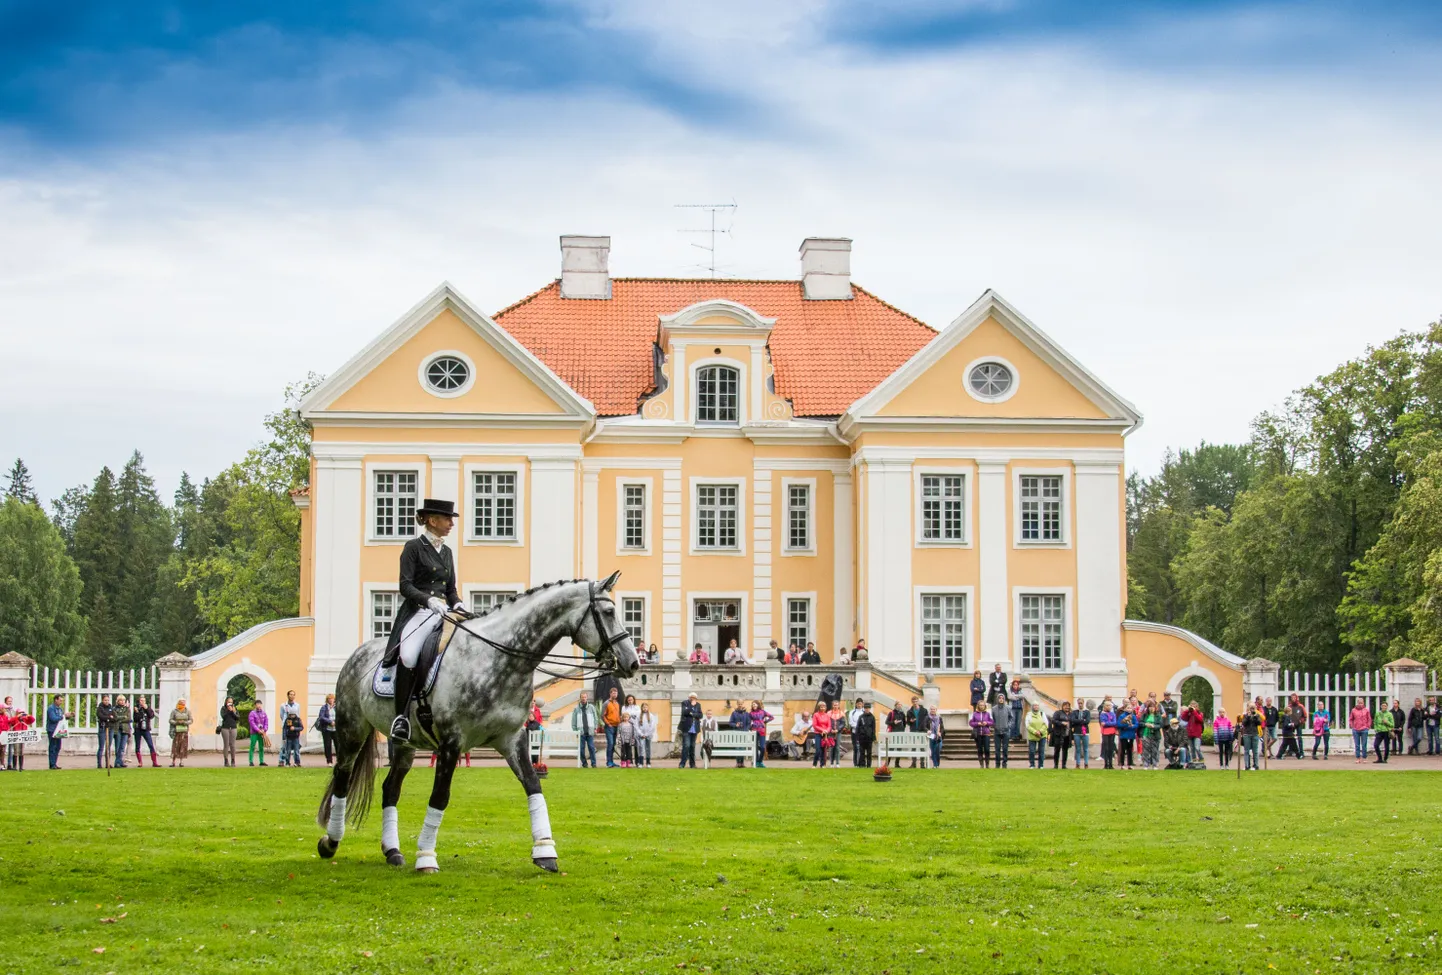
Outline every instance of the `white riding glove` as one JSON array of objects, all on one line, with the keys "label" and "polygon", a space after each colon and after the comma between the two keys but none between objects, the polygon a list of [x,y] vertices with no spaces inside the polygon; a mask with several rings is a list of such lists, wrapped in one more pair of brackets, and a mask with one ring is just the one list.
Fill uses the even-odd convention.
[{"label": "white riding glove", "polygon": [[467,607],[463,601],[457,601],[452,608],[454,612],[467,612]]},{"label": "white riding glove", "polygon": [[427,601],[427,606],[434,612],[438,614],[443,614],[447,612],[447,606],[443,599],[432,596]]}]

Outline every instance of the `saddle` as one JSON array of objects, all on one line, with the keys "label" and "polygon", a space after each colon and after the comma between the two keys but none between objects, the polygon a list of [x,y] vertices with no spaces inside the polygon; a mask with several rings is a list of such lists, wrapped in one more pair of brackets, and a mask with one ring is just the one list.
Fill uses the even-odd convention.
[{"label": "saddle", "polygon": [[[450,617],[445,617],[441,626],[428,636],[417,659],[416,672],[424,676],[418,682],[416,690],[418,717],[422,708],[429,712],[426,700],[436,681],[445,651],[455,634],[457,627]],[[377,697],[394,698],[394,680],[399,653],[387,653],[374,670],[372,691]]]}]

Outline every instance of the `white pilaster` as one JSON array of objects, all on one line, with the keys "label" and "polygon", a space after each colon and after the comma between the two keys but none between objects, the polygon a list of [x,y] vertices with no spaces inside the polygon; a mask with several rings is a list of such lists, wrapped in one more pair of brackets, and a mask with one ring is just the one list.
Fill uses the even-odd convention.
[{"label": "white pilaster", "polygon": [[672,419],[679,423],[690,423],[687,401],[687,385],[686,346],[682,344],[672,344],[671,378],[673,387],[673,403],[674,407]]},{"label": "white pilaster", "polygon": [[315,657],[343,662],[360,643],[361,603],[360,554],[365,527],[363,468],[361,455],[318,457],[316,461],[316,482],[312,490],[315,543],[314,580]]},{"label": "white pilaster", "polygon": [[751,631],[753,640],[751,658],[756,659],[764,657],[773,633],[772,472],[768,469],[763,469],[758,465],[754,468],[752,510],[753,538],[753,590]]},{"label": "white pilaster", "polygon": [[764,364],[764,351],[762,345],[756,344],[750,348],[749,365],[749,421],[756,422],[766,419],[763,414]]},{"label": "white pilaster", "polygon": [[1007,467],[1005,463],[983,461],[978,464],[978,525],[977,536],[980,576],[978,600],[980,643],[977,666],[987,672],[999,661],[1009,673],[1015,669],[1010,644],[1010,614],[1007,559],[1009,540],[1007,529]]},{"label": "white pilaster", "polygon": [[853,499],[852,476],[848,473],[833,474],[833,538],[834,558],[833,581],[833,627],[831,645],[851,644],[854,626],[853,618],[854,562],[853,527],[855,515]]},{"label": "white pilaster", "polygon": [[550,459],[533,459],[530,464],[531,484],[529,541],[531,585],[573,578],[577,575],[576,552],[576,464],[574,460]]},{"label": "white pilaster", "polygon": [[[431,453],[430,486],[427,496],[437,500],[453,501],[460,510],[463,495],[460,489],[460,454],[456,452]],[[458,524],[458,529],[464,527]]]},{"label": "white pilaster", "polygon": [[867,631],[860,635],[867,639],[872,664],[880,668],[914,672],[916,668],[915,649],[912,644],[911,591],[912,568],[911,483],[911,461],[884,460],[869,463],[866,470],[868,581],[864,597],[867,607]]},{"label": "white pilaster", "polygon": [[1119,464],[1077,464],[1075,471],[1076,517],[1075,534],[1077,569],[1077,634],[1074,669],[1075,695],[1087,697],[1125,693],[1126,670],[1122,655],[1122,622],[1125,594],[1122,577],[1122,478]]},{"label": "white pilaster", "polygon": [[689,649],[683,646],[682,589],[681,561],[683,528],[682,523],[682,481],[680,468],[669,468],[663,471],[662,494],[662,653],[665,660],[685,659]]},{"label": "white pilaster", "polygon": [[[598,578],[599,572],[599,469],[588,466],[583,461],[582,484],[582,577],[590,579]],[[623,526],[617,525],[616,530],[621,531]],[[647,531],[652,530],[647,525]]]}]

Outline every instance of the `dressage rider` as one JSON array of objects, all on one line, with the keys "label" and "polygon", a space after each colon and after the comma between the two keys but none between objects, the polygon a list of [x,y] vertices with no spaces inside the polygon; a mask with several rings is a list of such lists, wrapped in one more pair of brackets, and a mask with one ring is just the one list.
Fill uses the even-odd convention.
[{"label": "dressage rider", "polygon": [[415,514],[424,531],[404,545],[400,559],[399,589],[403,602],[394,619],[387,648],[387,659],[393,659],[398,647],[399,657],[394,686],[395,718],[390,730],[390,738],[397,742],[408,742],[411,733],[407,712],[416,684],[415,667],[427,637],[441,625],[448,608],[460,612],[465,608],[457,592],[453,554],[445,544],[445,538],[453,529],[457,513],[454,502],[426,498]]}]

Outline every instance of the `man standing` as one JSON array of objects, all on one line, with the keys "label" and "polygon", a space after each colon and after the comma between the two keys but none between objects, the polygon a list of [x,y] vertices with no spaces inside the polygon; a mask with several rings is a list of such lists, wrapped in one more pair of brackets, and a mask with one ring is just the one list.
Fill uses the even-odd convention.
[{"label": "man standing", "polygon": [[998,662],[994,665],[994,669],[989,676],[988,699],[995,703],[998,694],[1005,694],[1008,686],[1007,677],[1002,664]]},{"label": "man standing", "polygon": [[1165,724],[1169,726],[1171,719],[1180,717],[1180,710],[1178,702],[1172,699],[1171,692],[1168,691],[1163,693],[1163,698],[1160,706],[1165,720]]},{"label": "man standing", "polygon": [[1439,707],[1434,697],[1428,697],[1426,711],[1426,730],[1428,742],[1428,755],[1433,755],[1442,752],[1442,740],[1439,740],[1439,731],[1442,731],[1442,711]]},{"label": "man standing", "polygon": [[807,665],[821,665],[821,659],[818,651],[816,650],[814,642],[808,642],[801,662]]},{"label": "man standing", "polygon": [[[290,737],[286,733],[289,726],[287,718],[293,715],[303,729],[303,724],[300,707],[296,701],[296,694],[295,690],[288,690],[286,702],[281,705],[278,721],[282,734],[282,747],[279,759],[279,765],[283,767],[291,763],[289,757],[290,751],[286,744]],[[298,744],[297,744],[294,766],[299,767]]]},{"label": "man standing", "polygon": [[1024,733],[1025,704],[1020,680],[1014,678],[1010,683],[1010,689],[1008,693],[1008,705],[1011,710],[1011,736],[1013,740],[1022,740]]},{"label": "man standing", "polygon": [[876,719],[871,710],[872,706],[870,702],[864,702],[862,706],[862,712],[857,721],[855,735],[858,758],[856,764],[860,767],[870,768],[872,762],[872,747],[876,737],[877,730]]},{"label": "man standing", "polygon": [[64,712],[62,696],[57,694],[53,698],[51,704],[46,707],[46,730],[48,741],[48,767],[53,770],[59,770],[58,760],[63,737],[56,734],[62,721],[67,723],[74,718],[73,712]]},{"label": "man standing", "polygon": [[117,695],[112,706],[113,766],[117,768],[126,768],[125,758],[129,741],[132,718],[130,708],[125,697],[121,695]]},{"label": "man standing", "polygon": [[777,640],[773,638],[769,642],[769,647],[767,653],[767,660],[773,659],[782,662],[787,662],[785,659],[785,654],[781,651]]},{"label": "man standing", "polygon": [[1262,712],[1265,722],[1265,737],[1263,745],[1265,757],[1272,758],[1271,750],[1276,740],[1278,726],[1280,719],[1280,712],[1274,705],[1273,698],[1267,697]]},{"label": "man standing", "polygon": [[1287,709],[1292,718],[1297,731],[1295,747],[1295,757],[1300,760],[1304,757],[1301,747],[1302,738],[1308,725],[1309,714],[1299,695],[1294,692],[1290,698]]},{"label": "man standing", "polygon": [[622,719],[618,688],[612,687],[609,693],[609,697],[600,716],[606,739],[607,768],[615,768],[615,748],[618,729]]},{"label": "man standing", "polygon": [[[729,731],[752,731],[752,720],[751,713],[746,707],[744,702],[738,700],[729,718]],[[744,767],[745,763],[744,758],[737,758],[736,763],[738,768]]]},{"label": "man standing", "polygon": [[[852,738],[853,760],[853,767],[862,767],[862,750],[859,735],[859,723],[864,712],[863,699],[857,698],[852,709],[847,716],[847,723]],[[874,734],[874,718],[873,720],[873,736]]]},{"label": "man standing", "polygon": [[95,717],[97,728],[98,747],[96,760],[97,768],[110,767],[110,757],[111,739],[114,729],[114,710],[108,694],[102,694],[95,710]]},{"label": "man standing", "polygon": [[695,761],[696,742],[703,716],[696,693],[691,693],[686,702],[682,705],[678,728],[682,741],[680,768],[696,768]]},{"label": "man standing", "polygon": [[596,752],[594,735],[598,722],[598,718],[595,707],[589,701],[587,692],[581,690],[578,702],[571,715],[571,730],[578,732],[578,750],[581,767],[596,767]]},{"label": "man standing", "polygon": [[[906,712],[907,724],[907,730],[913,732],[924,732],[928,730],[929,724],[927,709],[921,705],[920,699],[915,696],[911,696],[911,705]],[[910,767],[916,768],[916,761],[913,757]]]},{"label": "man standing", "polygon": [[994,764],[997,769],[1008,767],[1009,747],[1012,735],[1013,711],[1004,687],[992,691],[992,703],[991,712],[994,724],[992,746],[994,750]]}]

